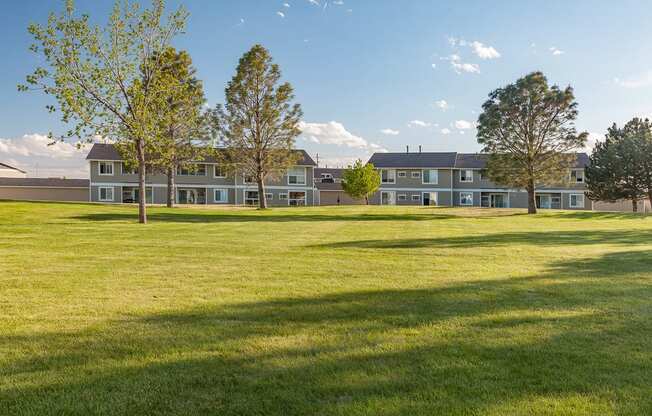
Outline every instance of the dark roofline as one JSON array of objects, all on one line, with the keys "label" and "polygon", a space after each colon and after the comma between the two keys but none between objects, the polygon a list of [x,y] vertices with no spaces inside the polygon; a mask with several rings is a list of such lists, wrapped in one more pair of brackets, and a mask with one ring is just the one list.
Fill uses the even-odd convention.
[{"label": "dark roofline", "polygon": [[[109,144],[95,143],[90,150],[85,160],[121,161],[124,160],[116,148],[113,144]],[[301,157],[297,166],[318,166],[315,162],[305,150],[301,149],[295,149],[295,151],[299,152]],[[196,161],[198,163],[215,163],[215,159],[212,157],[208,157],[203,160]]]},{"label": "dark roofline", "polygon": [[11,166],[7,164],[3,163],[0,162],[0,166],[1,166],[17,171],[22,173],[27,174],[27,172],[15,167]]},{"label": "dark roofline", "polygon": [[74,179],[52,178],[0,178],[0,187],[32,187],[63,188],[88,188],[90,181],[87,179]]}]

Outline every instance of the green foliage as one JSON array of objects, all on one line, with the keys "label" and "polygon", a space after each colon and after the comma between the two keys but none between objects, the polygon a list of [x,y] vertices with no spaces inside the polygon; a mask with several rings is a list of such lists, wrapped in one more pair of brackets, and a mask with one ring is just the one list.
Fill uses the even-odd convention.
[{"label": "green foliage", "polygon": [[497,89],[489,94],[489,98],[483,105],[483,111],[478,120],[478,142],[484,146],[483,151],[491,154],[487,168],[488,175],[493,181],[506,186],[527,189],[531,197],[529,212],[537,212],[534,203],[534,189],[539,186],[563,184],[567,180],[569,170],[577,159],[574,152],[583,147],[586,141],[587,133],[577,133],[574,123],[578,113],[573,91],[570,86],[562,90],[557,85],[549,86],[546,77],[540,72],[534,72],[505,87]]},{"label": "green foliage", "polygon": [[260,45],[255,45],[242,56],[237,67],[236,73],[225,90],[226,104],[224,108],[218,106],[215,113],[222,145],[225,151],[220,153],[225,163],[229,163],[232,169],[254,178],[258,184],[260,207],[267,208],[263,182],[268,178],[281,175],[285,170],[295,164],[299,156],[293,149],[296,138],[301,132],[298,126],[302,112],[299,104],[290,104],[294,97],[293,88],[288,82],[278,85],[281,77],[279,66],[273,62],[269,51]]},{"label": "green foliage", "polygon": [[364,199],[367,204],[369,196],[376,192],[379,189],[381,180],[380,174],[371,163],[365,165],[358,159],[353,165],[344,170],[342,178],[342,187],[345,192],[353,198],[358,199]]},{"label": "green foliage", "polygon": [[[158,116],[167,104],[168,84],[159,80],[163,69],[160,60],[173,37],[184,29],[187,14],[182,8],[166,17],[163,0],[153,0],[151,9],[143,9],[128,0],[116,2],[106,27],[92,25],[88,15],[77,16],[72,0],[67,0],[65,10],[60,14],[50,14],[46,25],[34,24],[28,27],[36,42],[29,48],[44,59],[46,66],[37,68],[18,89],[25,91],[35,89],[53,97],[56,104],[47,106],[48,111],[60,111],[62,121],[71,127],[64,135],[49,134],[54,141],[75,137],[89,142],[98,138],[113,140],[125,153],[124,157],[129,160],[137,160],[140,172],[145,170],[145,153],[152,150],[157,139]],[[144,189],[141,189],[141,221],[145,222]]]},{"label": "green foliage", "polygon": [[[628,199],[636,201],[647,196],[652,200],[652,123],[647,119],[634,118],[620,129],[615,123],[609,128],[604,141],[597,143],[590,157],[590,165],[586,171],[589,196],[593,199],[613,202],[620,199]],[[637,207],[634,202],[633,207]]]}]

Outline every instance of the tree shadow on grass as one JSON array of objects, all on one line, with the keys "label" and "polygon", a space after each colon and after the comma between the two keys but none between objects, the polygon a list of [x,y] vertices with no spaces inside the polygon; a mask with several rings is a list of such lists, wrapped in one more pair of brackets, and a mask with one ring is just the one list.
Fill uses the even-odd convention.
[{"label": "tree shadow on grass", "polygon": [[46,333],[22,335],[0,335],[0,350],[12,352],[0,360],[0,414],[106,414],[335,415],[368,414],[381,415],[518,413],[520,409],[529,414],[550,412],[551,406],[562,412],[648,414],[652,409],[651,387],[652,351],[648,335],[652,332],[650,268],[651,251],[629,251],[592,259],[556,263],[544,274],[522,278],[474,281],[427,289],[365,291],[269,300],[133,317],[73,333]]},{"label": "tree shadow on grass", "polygon": [[472,247],[505,246],[520,244],[546,246],[606,244],[631,245],[643,245],[652,244],[652,230],[583,230],[580,231],[515,232],[447,237],[400,239],[361,240],[327,243],[310,246],[316,248],[369,249],[402,249],[425,248],[465,248]]}]

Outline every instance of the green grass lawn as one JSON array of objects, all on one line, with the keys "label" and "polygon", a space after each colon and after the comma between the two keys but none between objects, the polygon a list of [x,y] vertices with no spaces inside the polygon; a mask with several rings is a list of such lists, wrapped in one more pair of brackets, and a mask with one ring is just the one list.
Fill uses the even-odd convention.
[{"label": "green grass lawn", "polygon": [[150,209],[150,225],[139,225],[134,207],[79,204],[0,202],[0,415],[195,415],[652,415],[652,217],[576,212],[548,212],[533,217],[514,210],[378,207],[322,207],[260,211],[244,209]]}]

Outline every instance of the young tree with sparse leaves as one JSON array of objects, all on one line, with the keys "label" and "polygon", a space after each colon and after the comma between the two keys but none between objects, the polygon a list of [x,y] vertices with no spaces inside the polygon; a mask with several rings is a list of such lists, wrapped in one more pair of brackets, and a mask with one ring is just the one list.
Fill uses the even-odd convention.
[{"label": "young tree with sparse leaves", "polygon": [[255,179],[258,187],[259,206],[262,210],[267,207],[265,192],[265,181],[269,178],[279,176],[297,162],[299,155],[293,149],[296,138],[301,132],[298,126],[302,115],[300,104],[290,104],[294,98],[293,89],[288,82],[278,85],[281,77],[279,66],[272,62],[272,57],[266,49],[260,45],[255,45],[240,59],[235,75],[226,88],[226,103],[224,108],[217,106],[217,120],[221,143],[224,151],[218,153],[225,164],[230,164],[232,170]]},{"label": "young tree with sparse leaves", "polygon": [[173,47],[169,47],[162,52],[156,54],[151,58],[158,62],[161,67],[161,72],[158,78],[154,81],[156,89],[167,92],[167,96],[164,97],[166,104],[156,115],[156,123],[158,139],[154,143],[152,151],[155,156],[152,167],[165,173],[167,177],[167,206],[171,208],[175,203],[175,180],[177,168],[185,166],[192,162],[203,160],[207,153],[207,146],[211,138],[210,119],[210,112],[204,112],[203,108],[205,101],[202,82],[195,77],[196,72],[189,54],[185,51],[177,51]]},{"label": "young tree with sparse leaves", "polygon": [[490,93],[489,98],[483,105],[483,110],[478,120],[478,142],[484,146],[483,151],[491,154],[487,167],[487,172],[490,178],[497,183],[507,186],[526,189],[528,194],[528,214],[536,213],[535,190],[538,186],[561,184],[568,180],[568,173],[576,161],[576,151],[584,146],[588,134],[584,132],[578,134],[574,123],[578,113],[573,91],[570,86],[562,90],[557,85],[549,86],[546,77],[540,72],[534,72],[511,84]]},{"label": "young tree with sparse leaves", "polygon": [[596,200],[612,202],[622,199],[628,199],[632,201],[632,208],[635,213],[638,209],[638,201],[648,196],[652,202],[652,124],[646,119],[633,118],[623,128],[619,128],[615,123],[609,128],[604,141],[597,143],[590,157],[590,164],[586,171],[587,186],[589,190],[589,197]]},{"label": "young tree with sparse leaves", "polygon": [[49,135],[54,141],[74,137],[90,142],[96,137],[113,140],[127,161],[136,161],[139,173],[139,222],[146,223],[145,187],[145,175],[147,160],[156,139],[156,116],[166,104],[168,93],[157,80],[162,70],[156,54],[168,48],[173,37],[183,30],[187,14],[182,8],[165,17],[164,0],[152,0],[151,8],[143,9],[128,0],[116,2],[106,27],[92,25],[88,15],[77,15],[72,0],[67,0],[64,11],[60,14],[51,13],[46,25],[32,24],[28,29],[36,41],[30,49],[44,58],[48,67],[38,67],[27,79],[27,84],[19,86],[20,90],[38,89],[55,98],[57,105],[48,105],[48,111],[61,111],[63,122],[74,125],[66,134],[59,136]]},{"label": "young tree with sparse leaves", "polygon": [[365,204],[369,205],[369,196],[376,192],[380,188],[381,179],[379,171],[375,169],[374,165],[370,163],[364,164],[358,159],[353,165],[346,168],[342,175],[342,188],[348,195],[355,199],[365,199]]}]

